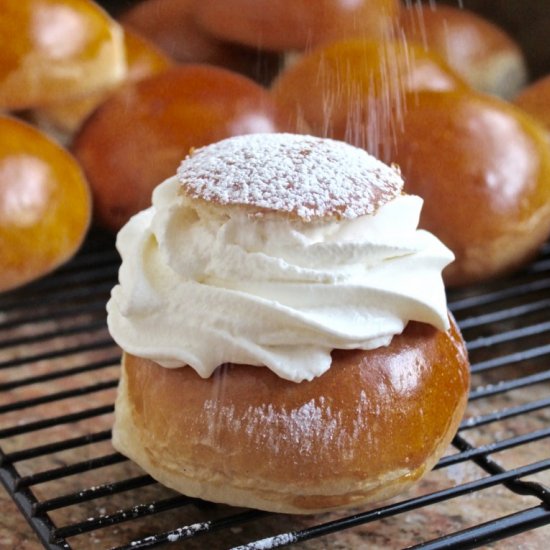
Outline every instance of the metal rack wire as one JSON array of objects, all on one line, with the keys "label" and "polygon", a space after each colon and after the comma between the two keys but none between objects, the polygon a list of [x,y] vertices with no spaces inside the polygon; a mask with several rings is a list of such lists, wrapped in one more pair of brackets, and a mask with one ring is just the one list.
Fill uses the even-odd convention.
[{"label": "metal rack wire", "polygon": [[304,548],[352,547],[359,540],[373,548],[473,548],[521,534],[529,548],[538,548],[550,530],[550,447],[550,244],[545,247],[537,261],[513,277],[450,294],[450,304],[469,346],[473,381],[468,411],[449,452],[414,491],[379,508],[329,514],[305,519],[209,504],[174,493],[158,484],[110,446],[110,431],[120,355],[105,329],[105,302],[116,277],[118,259],[110,236],[93,234],[77,258],[52,275],[21,290],[0,296],[0,479],[45,548],[151,548],[173,543],[185,548],[273,548],[297,544]]}]

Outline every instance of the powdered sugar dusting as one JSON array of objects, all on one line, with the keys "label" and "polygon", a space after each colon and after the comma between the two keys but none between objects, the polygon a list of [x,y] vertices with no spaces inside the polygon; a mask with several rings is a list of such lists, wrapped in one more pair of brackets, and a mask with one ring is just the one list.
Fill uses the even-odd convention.
[{"label": "powdered sugar dusting", "polygon": [[254,447],[267,447],[274,456],[286,454],[288,446],[298,450],[304,460],[329,460],[336,447],[343,460],[353,460],[357,447],[356,441],[360,434],[365,432],[365,423],[367,418],[378,413],[378,404],[370,402],[363,390],[358,393],[354,405],[350,408],[352,419],[344,418],[341,405],[332,406],[331,401],[323,396],[304,402],[292,409],[276,408],[270,403],[249,406],[243,411],[238,412],[234,403],[226,403],[217,398],[205,401],[204,411],[209,432],[205,436],[203,441],[205,445],[215,446],[222,431],[236,431]]},{"label": "powdered sugar dusting", "polygon": [[269,550],[294,543],[299,541],[298,536],[293,533],[289,532],[266,538],[233,548],[233,550]]},{"label": "powdered sugar dusting", "polygon": [[200,532],[207,531],[210,529],[211,523],[210,521],[205,522],[197,523],[183,527],[178,528],[171,532],[167,534],[167,540],[172,543],[178,541],[182,539],[188,538],[193,536]]},{"label": "powdered sugar dusting", "polygon": [[351,219],[368,214],[372,214],[382,205],[401,193],[403,182],[399,172],[379,161],[365,151],[343,142],[310,136],[289,134],[251,134],[227,139],[194,151],[183,161],[178,171],[178,178],[185,193],[192,198],[219,204],[251,207],[258,213],[273,211],[297,216],[305,221],[322,218]]}]

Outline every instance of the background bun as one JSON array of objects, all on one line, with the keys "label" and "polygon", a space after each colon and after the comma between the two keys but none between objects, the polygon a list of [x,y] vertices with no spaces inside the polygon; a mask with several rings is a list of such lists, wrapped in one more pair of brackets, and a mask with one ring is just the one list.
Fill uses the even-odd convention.
[{"label": "background bun", "polygon": [[161,182],[174,174],[181,160],[192,147],[199,147],[234,135],[291,130],[286,118],[265,89],[246,77],[218,67],[203,65],[184,65],[172,68],[154,76],[129,84],[116,91],[94,111],[78,132],[73,143],[73,151],[83,167],[92,187],[96,220],[103,226],[114,231],[120,229],[132,215],[151,205],[152,190]]},{"label": "background bun", "polygon": [[417,44],[411,44],[401,41],[375,41],[359,39],[350,39],[319,48],[303,56],[279,74],[272,86],[272,91],[277,101],[286,107],[296,120],[309,126],[313,134],[342,140],[365,149],[371,154],[379,157],[387,152],[395,132],[399,131],[401,111],[405,108],[404,93],[423,89],[438,90],[470,89],[466,83],[450,69],[441,57]]},{"label": "background bun", "polygon": [[550,74],[541,78],[522,90],[520,94],[514,99],[514,103],[519,107],[532,116],[539,122],[544,125],[548,132],[550,132]]},{"label": "background bun", "polygon": [[43,0],[37,3],[26,0],[2,0],[2,14],[0,18],[0,34],[2,41],[0,52],[0,108],[11,110],[35,107],[65,100],[70,97],[77,97],[114,85],[124,77],[126,69],[122,31],[119,25],[96,4],[88,0]]},{"label": "background bun", "polygon": [[389,37],[400,10],[400,0],[356,0],[352,3],[347,0],[244,0],[200,0],[193,6],[196,22],[213,35],[234,42],[267,50],[282,51],[292,49],[300,50],[352,36],[362,36],[372,38]]},{"label": "background bun", "polygon": [[[206,63],[226,68],[246,75],[261,82],[269,80],[278,68],[279,61],[276,55],[263,52],[257,49],[222,40],[206,31],[197,23],[194,11],[202,1],[190,0],[146,0],[138,2],[127,2],[128,8],[120,15],[120,21],[127,27],[132,28],[153,42],[170,57],[180,63]],[[233,1],[227,4],[233,11]]]},{"label": "background bun", "polygon": [[449,65],[475,89],[507,98],[512,98],[527,81],[527,72],[526,61],[519,45],[503,30],[483,17],[465,9],[437,4],[431,2],[423,5],[415,4],[402,10],[400,23],[402,31],[408,40],[418,42],[442,56]]},{"label": "background bun", "polygon": [[400,166],[405,182],[404,191],[421,196],[425,200],[419,225],[432,232],[455,253],[456,260],[443,271],[446,284],[460,285],[488,279],[515,269],[535,255],[550,234],[550,146],[545,131],[536,121],[513,106],[492,96],[471,93],[451,92],[439,93],[423,91],[409,97],[402,121],[402,132],[396,133],[395,150],[389,158]]},{"label": "background bun", "polygon": [[469,373],[465,347],[453,321],[451,330],[445,334],[426,324],[410,323],[403,334],[395,337],[389,346],[369,351],[334,351],[332,367],[323,375],[310,382],[294,383],[279,378],[267,368],[225,364],[209,379],[200,378],[192,368],[166,369],[149,360],[129,355],[124,356],[122,380],[116,404],[116,417],[113,433],[113,445],[162,483],[187,495],[224,503],[288,513],[310,513],[384,499],[404,490],[432,468],[452,439],[465,408],[469,382]]},{"label": "background bun", "polygon": [[120,86],[143,79],[168,69],[173,63],[167,56],[152,43],[130,29],[124,29],[124,41],[127,65],[127,71],[124,79],[119,82],[115,88],[110,87],[75,98],[70,97],[63,101],[40,108],[35,109],[32,113],[32,120],[43,130],[56,136],[61,142],[69,143],[74,135],[89,115]]},{"label": "background bun", "polygon": [[91,214],[91,201],[87,183],[78,164],[70,154],[35,128],[14,118],[0,116],[0,292],[11,289],[33,280],[45,274],[69,259],[76,252],[83,240],[89,225]]}]

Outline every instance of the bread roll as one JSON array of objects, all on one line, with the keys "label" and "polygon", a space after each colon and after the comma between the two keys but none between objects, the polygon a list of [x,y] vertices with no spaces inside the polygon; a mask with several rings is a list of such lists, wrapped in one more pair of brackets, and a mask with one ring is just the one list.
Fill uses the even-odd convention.
[{"label": "bread roll", "polygon": [[281,51],[295,49],[300,50],[351,37],[375,38],[390,37],[400,9],[400,2],[396,0],[359,0],[352,3],[346,0],[294,0],[290,2],[283,0],[234,0],[230,2],[223,0],[202,0],[195,3],[193,9],[197,22],[213,35],[237,43],[268,50]]},{"label": "bread roll", "polygon": [[235,134],[290,129],[288,119],[278,107],[265,89],[245,77],[218,67],[203,65],[185,65],[172,68],[162,73],[128,85],[112,94],[86,121],[75,137],[73,144],[73,151],[83,167],[92,187],[96,219],[104,227],[116,231],[133,215],[150,204],[152,190],[161,181],[174,172],[181,158],[190,148],[204,145]]},{"label": "bread roll", "polygon": [[401,11],[401,27],[408,40],[419,42],[429,49],[436,52],[444,58],[449,65],[475,89],[510,99],[525,85],[527,78],[527,70],[525,58],[519,46],[505,31],[486,19],[467,10],[431,2],[428,4],[414,4]]},{"label": "bread roll", "polygon": [[539,79],[522,90],[520,94],[513,100],[515,104],[534,118],[540,123],[544,125],[546,129],[550,132],[550,75]]},{"label": "bread roll", "polygon": [[3,0],[0,16],[0,34],[2,41],[0,52],[0,108],[15,110],[35,107],[62,101],[70,97],[79,97],[114,85],[124,77],[126,70],[122,29],[98,5],[89,0],[45,0],[38,2],[27,0]]},{"label": "bread roll", "polygon": [[125,84],[138,81],[168,69],[174,63],[153,44],[130,29],[124,29],[124,45],[127,63],[127,71],[124,79],[112,86],[77,98],[69,97],[59,103],[55,103],[33,110],[31,116],[32,120],[38,127],[55,136],[63,143],[70,143],[75,133],[81,126],[86,118],[116,89]]},{"label": "bread roll", "polygon": [[121,14],[120,21],[126,26],[134,29],[157,45],[169,56],[180,63],[206,63],[226,68],[244,74],[261,82],[271,78],[278,66],[278,57],[245,46],[225,41],[207,32],[196,22],[194,12],[196,6],[202,3],[195,0],[145,0],[134,4]]},{"label": "bread roll", "polygon": [[51,271],[73,256],[84,239],[91,218],[91,199],[87,183],[80,167],[72,156],[40,131],[14,118],[0,115],[0,292],[18,287]]},{"label": "bread roll", "polygon": [[387,156],[394,134],[399,131],[402,112],[406,107],[404,97],[407,92],[426,89],[437,90],[448,90],[468,88],[467,84],[449,68],[437,54],[427,51],[420,46],[397,41],[375,41],[354,39],[335,43],[318,49],[305,55],[283,71],[274,82],[271,89],[277,101],[291,112],[298,121],[304,120],[315,135],[343,140],[356,146],[362,147],[375,156]]},{"label": "bread roll", "polygon": [[421,226],[434,233],[455,253],[456,260],[443,271],[448,285],[462,285],[489,279],[516,269],[534,256],[550,234],[550,151],[548,139],[542,126],[519,109],[492,96],[458,92],[437,93],[424,91],[409,97],[402,121],[402,131],[396,134],[393,151],[388,158],[399,165],[405,180],[405,191],[421,196],[425,201],[421,219]]}]

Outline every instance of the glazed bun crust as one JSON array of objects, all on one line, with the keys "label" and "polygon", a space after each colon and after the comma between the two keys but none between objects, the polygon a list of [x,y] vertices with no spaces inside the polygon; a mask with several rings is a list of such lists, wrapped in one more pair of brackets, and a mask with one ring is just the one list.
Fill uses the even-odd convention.
[{"label": "glazed bun crust", "polygon": [[423,91],[409,97],[409,106],[402,120],[403,132],[396,136],[394,154],[388,159],[400,166],[405,183],[404,191],[421,196],[425,200],[419,226],[435,234],[454,252],[456,259],[443,272],[446,284],[456,286],[482,281],[513,271],[535,256],[550,234],[550,150],[548,138],[542,126],[519,109],[499,99],[480,94],[456,92],[436,93]]},{"label": "glazed bun crust", "polygon": [[[448,90],[469,89],[466,83],[452,71],[440,56],[424,49],[421,45],[396,40],[378,41],[351,39],[335,43],[306,54],[282,71],[272,85],[271,90],[277,101],[291,112],[297,121],[304,121],[314,135],[339,139],[366,150],[380,159],[391,146],[393,135],[400,131],[400,116],[404,108],[403,97],[405,93],[427,90],[443,91]],[[391,66],[391,76],[387,73]]]},{"label": "glazed bun crust", "polygon": [[88,185],[80,167],[72,155],[37,129],[18,119],[0,115],[0,292],[11,290],[43,276],[67,261],[78,251],[86,235],[90,223],[92,204]]},{"label": "glazed bun crust", "polygon": [[288,131],[293,129],[287,122],[288,117],[265,89],[246,77],[218,67],[203,65],[180,65],[137,82],[130,83],[115,92],[95,110],[78,131],[72,143],[72,149],[89,179],[94,198],[94,215],[97,222],[108,230],[117,231],[136,213],[150,206],[152,192],[158,183],[174,174],[183,156],[193,147],[200,147],[234,135],[271,131]]},{"label": "glazed bun crust", "polygon": [[116,408],[113,442],[116,448],[136,462],[160,482],[187,495],[229,504],[287,513],[312,513],[385,499],[403,491],[433,467],[455,434],[466,405],[469,377],[468,363],[464,343],[453,320],[451,328],[446,334],[424,324],[411,322],[402,335],[394,337],[390,346],[370,351],[333,351],[333,366],[320,378],[298,384],[281,379],[266,368],[229,364],[221,366],[210,379],[201,379],[192,368],[166,369],[149,360],[125,354]]},{"label": "glazed bun crust", "polygon": [[0,21],[0,36],[4,37],[0,51],[0,108],[11,110],[30,108],[61,102],[69,98],[79,97],[114,86],[125,77],[126,67],[122,29],[107,13],[91,0],[44,0],[40,2],[22,2],[18,0],[3,0]]},{"label": "glazed bun crust", "polygon": [[550,132],[550,74],[541,78],[522,90],[520,94],[513,100],[515,104],[529,114],[534,117]]},{"label": "glazed bun crust", "polygon": [[417,3],[401,11],[401,29],[408,40],[419,42],[429,49],[441,55],[453,70],[467,81],[474,89],[506,98],[512,98],[527,82],[527,69],[526,62],[520,47],[513,39],[495,24],[472,12],[457,7],[442,5],[430,5],[426,3],[420,7]]},{"label": "glazed bun crust", "polygon": [[232,42],[274,51],[282,51],[292,49],[300,50],[350,37],[357,36],[376,39],[390,36],[394,24],[397,20],[400,9],[400,0],[362,0],[351,2],[344,0],[294,0],[290,3],[286,0],[234,0],[230,2],[223,0],[202,0],[193,6],[195,19],[199,25],[212,35]]},{"label": "glazed bun crust", "polygon": [[124,80],[117,83],[116,87],[105,88],[78,98],[72,98],[34,110],[33,115],[33,122],[40,128],[57,136],[60,141],[69,143],[74,135],[82,125],[88,116],[119,87],[127,83],[135,82],[166,70],[174,63],[166,56],[152,43],[129,29],[124,29],[124,41],[126,54],[127,70]]}]

